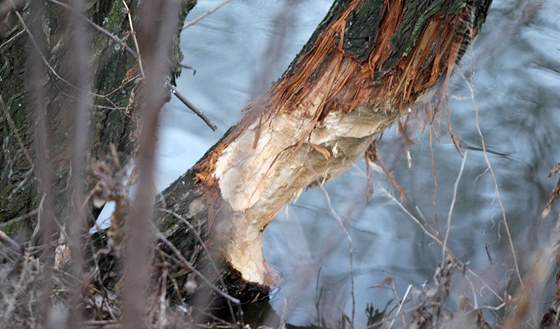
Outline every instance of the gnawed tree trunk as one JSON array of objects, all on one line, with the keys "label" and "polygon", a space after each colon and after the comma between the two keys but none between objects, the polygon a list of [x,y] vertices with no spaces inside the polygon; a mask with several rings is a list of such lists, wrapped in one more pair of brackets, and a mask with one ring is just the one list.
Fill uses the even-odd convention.
[{"label": "gnawed tree trunk", "polygon": [[487,14],[491,0],[469,1],[409,1],[337,0],[310,40],[285,73],[266,95],[252,101],[245,107],[245,117],[222,138],[194,167],[163,192],[167,212],[162,213],[161,232],[183,252],[192,249],[194,238],[185,239],[187,228],[178,221],[176,215],[184,216],[197,227],[207,227],[206,240],[213,258],[238,271],[243,279],[259,286],[273,287],[279,284],[281,278],[265,262],[262,252],[262,236],[265,229],[282,207],[308,187],[335,177],[350,167],[368,148],[383,131],[410,110],[424,105],[434,107],[445,98],[447,81],[456,63],[479,30]]},{"label": "gnawed tree trunk", "polygon": [[[252,294],[252,287],[274,287],[280,283],[280,277],[263,260],[261,242],[263,231],[282,207],[308,187],[335,177],[350,167],[383,131],[411,109],[427,103],[429,107],[445,96],[445,83],[464,50],[478,32],[486,16],[491,0],[335,0],[333,6],[308,43],[280,79],[268,93],[248,104],[244,118],[223,137],[198,163],[163,192],[157,219],[162,244],[170,243],[167,250],[180,253],[188,265],[194,264],[215,282],[223,276],[240,277],[239,285],[224,287],[237,294]],[[30,114],[29,93],[37,91],[24,88],[29,73],[21,50],[33,48],[26,30],[12,7],[0,16],[0,93],[2,147],[0,183],[0,228],[12,234],[21,221],[35,225],[44,191],[37,187],[36,158],[31,150],[35,125]],[[136,144],[136,104],[141,103],[139,95],[130,95],[140,70],[129,49],[134,35],[130,29],[128,11],[120,1],[90,1],[86,7],[93,23],[122,38],[128,35],[127,47],[100,33],[90,35],[94,66],[92,128],[88,148],[88,164],[107,156],[109,144],[114,144],[118,152],[129,156]],[[62,14],[68,9],[52,0],[47,2],[44,16],[31,20],[28,6],[20,2],[23,19],[38,25],[47,47],[44,57],[50,65],[43,80],[32,82],[48,89],[44,105],[47,112],[48,162],[52,169],[55,218],[65,218],[65,204],[69,199],[67,183],[71,175],[71,141],[75,133],[71,103],[74,88],[55,74],[65,77],[72,69],[64,64],[66,23]],[[132,0],[127,2],[132,18],[137,19],[138,3]],[[179,25],[194,1],[185,1],[179,16]],[[117,208],[114,218],[126,216],[126,205]],[[223,272],[214,271],[212,261],[225,265]],[[180,56],[176,50],[170,61],[176,65]],[[94,178],[88,177],[88,187],[95,183]]]}]

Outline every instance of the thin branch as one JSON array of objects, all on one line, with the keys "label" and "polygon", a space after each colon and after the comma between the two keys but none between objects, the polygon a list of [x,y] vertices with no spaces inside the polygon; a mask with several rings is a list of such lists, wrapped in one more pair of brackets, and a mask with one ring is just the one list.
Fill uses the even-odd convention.
[{"label": "thin branch", "polygon": [[166,313],[167,305],[167,297],[166,299],[167,291],[167,274],[168,270],[167,269],[163,269],[161,277],[160,291],[159,304],[159,308],[158,325],[159,329],[163,329],[165,325],[166,321],[167,311]]},{"label": "thin branch", "polygon": [[22,34],[26,32],[24,28],[23,30],[21,30],[7,40],[1,44],[0,45],[0,49],[1,49],[12,42],[18,37]]},{"label": "thin branch", "polygon": [[82,327],[90,328],[92,327],[97,329],[114,328],[121,328],[120,323],[119,321],[111,320],[87,320],[89,321],[85,321],[82,323]]},{"label": "thin branch", "polygon": [[137,58],[139,67],[142,77],[145,77],[145,74],[142,59],[142,54],[141,54],[137,38],[136,39],[136,34],[132,20],[129,7],[128,6],[125,0],[121,1],[126,9],[126,13],[128,18],[130,28],[130,32],[132,36],[136,50],[136,52],[137,56],[134,58]]},{"label": "thin branch", "polygon": [[[226,285],[220,272],[217,267],[215,262],[204,241],[193,225],[186,219],[175,212],[164,208],[158,209],[163,212],[167,213],[178,219],[188,227],[193,233],[195,237],[198,241],[209,259],[210,265],[217,275],[218,279],[223,287],[227,286]],[[229,300],[227,300],[227,304],[233,319],[234,317],[233,309]]]},{"label": "thin branch", "polygon": [[397,310],[394,316],[389,325],[388,329],[391,329],[397,317],[401,311],[402,308],[412,288],[412,285],[409,285],[405,293],[401,302],[399,302],[399,305]]},{"label": "thin branch", "polygon": [[[138,53],[129,47],[126,42],[111,33],[83,15],[79,13],[79,17],[86,22],[97,31],[109,38],[124,49],[125,49],[128,54],[139,61],[139,65],[141,73],[141,76],[144,76],[143,64],[139,58]],[[205,122],[213,131],[217,131],[217,125],[202,112],[197,108],[180,93],[173,85],[166,83],[166,85],[178,99]],[[129,9],[124,1],[123,3],[126,7],[130,26],[135,46],[138,51],[138,45],[130,16]],[[49,2],[60,6],[75,13],[73,8],[57,0],[46,0]],[[46,64],[57,77],[63,81],[66,81],[61,77],[46,63]],[[190,66],[180,65],[182,67],[192,69]],[[96,96],[103,97],[102,95],[93,94]]]},{"label": "thin branch", "polygon": [[197,71],[196,70],[195,68],[189,65],[184,64],[182,63],[178,63],[177,65],[182,68],[186,69],[191,70],[193,71],[193,75],[195,75]]},{"label": "thin branch", "polygon": [[323,182],[319,183],[319,187],[326,198],[328,207],[332,215],[338,222],[346,236],[347,242],[348,242],[349,254],[350,277],[351,283],[351,297],[352,301],[351,322],[351,326],[353,327],[355,323],[355,309],[356,305],[355,290],[354,274],[353,265],[353,243],[352,238],[346,227],[342,218],[338,214],[334,208],[329,197],[328,193],[324,187]]},{"label": "thin branch", "polygon": [[473,86],[471,81],[465,76],[463,72],[459,70],[460,74],[464,78],[470,93],[471,100],[475,114],[475,126],[481,142],[482,151],[486,164],[494,185],[495,195],[496,198],[501,211],[502,219],[505,229],[511,253],[513,258],[516,275],[522,288],[524,286],[520,272],[518,261],[512,237],[506,215],[506,211],[502,201],[498,184],[497,179],[490,161],[488,155],[487,149],[484,137],[479,124],[479,109],[476,100]]},{"label": "thin branch", "polygon": [[35,167],[34,163],[29,153],[27,148],[23,142],[23,140],[17,128],[15,123],[12,118],[4,102],[2,95],[0,95],[0,107],[2,107],[2,112],[3,112],[9,127],[12,131],[13,136],[15,137],[17,142],[24,154],[27,161],[29,162],[32,169]]},{"label": "thin branch", "polygon": [[[556,184],[551,193],[551,195],[548,200],[544,207],[544,208],[541,214],[542,218],[546,217],[550,212],[552,208],[553,203],[558,199],[560,198],[560,179],[559,179]],[[547,176],[546,178],[549,179],[560,171],[560,163],[558,163],[550,172]]]},{"label": "thin branch", "polygon": [[219,4],[207,11],[191,21],[187,22],[183,27],[182,30],[184,30],[196,24],[203,19],[216,11],[229,2],[231,0],[224,0]]},{"label": "thin branch", "polygon": [[[78,14],[78,16],[96,30],[109,38],[124,49],[125,49],[128,54],[135,58],[138,57],[137,53],[127,45],[125,41],[124,41],[105,29],[100,26],[82,14]],[[58,5],[76,14],[75,10],[73,8],[66,4],[56,0],[47,0],[47,2]]]},{"label": "thin branch", "polygon": [[42,82],[47,74],[45,66],[41,65],[41,60],[52,70],[42,51],[46,48],[46,41],[42,30],[41,23],[45,8],[43,1],[32,1],[30,5],[30,13],[28,17],[31,24],[29,29],[19,12],[15,11],[16,16],[23,26],[29,36],[29,41],[32,45],[29,49],[27,56],[28,77],[30,93],[30,105],[31,111],[30,116],[32,124],[31,128],[36,157],[36,170],[40,194],[43,194],[39,207],[36,230],[31,237],[30,245],[32,245],[34,236],[39,236],[45,248],[39,257],[39,262],[44,265],[44,271],[39,283],[38,302],[45,307],[41,310],[43,317],[50,313],[51,307],[50,298],[54,284],[51,276],[55,253],[54,241],[54,232],[56,215],[53,188],[53,173],[49,151],[51,145],[47,126],[46,95],[47,91]]},{"label": "thin branch", "polygon": [[168,87],[175,96],[185,105],[193,112],[205,122],[213,131],[217,131],[217,127],[216,124],[211,121],[203,112],[199,110],[189,101],[177,90],[177,88],[168,82],[165,82],[166,87]]},{"label": "thin branch", "polygon": [[[409,212],[403,204],[396,199],[396,197],[391,194],[385,189],[381,188],[382,194],[386,196],[390,200],[394,202],[398,207],[404,213],[415,223],[416,223],[427,236],[446,250],[446,252],[452,255],[452,251],[448,247],[444,245],[442,240],[426,229],[426,227],[421,223],[419,219]],[[482,283],[484,287],[482,288],[487,288],[495,297],[501,301],[503,301],[503,296],[502,296],[488,285],[482,278],[468,267],[464,263],[457,259],[461,266],[463,266],[466,270],[466,271],[472,275]]]},{"label": "thin branch", "polygon": [[38,54],[39,54],[38,59],[43,62],[46,67],[60,80],[68,84],[68,85],[72,85],[72,84],[59,75],[56,71],[49,63],[45,56],[43,54],[41,50],[41,48],[38,44],[34,36],[29,29],[20,13],[18,11],[14,11],[18,19],[29,36],[29,38],[33,46]]},{"label": "thin branch", "polygon": [[34,209],[28,213],[12,218],[10,220],[0,223],[0,230],[4,229],[9,226],[17,223],[26,219],[37,215],[39,211],[38,209]]},{"label": "thin branch", "polygon": [[[74,97],[64,101],[63,110],[69,117],[74,117],[74,124],[71,128],[72,141],[68,141],[72,148],[70,184],[68,198],[68,212],[64,223],[70,232],[66,238],[72,257],[72,263],[71,274],[77,279],[70,286],[70,326],[75,326],[82,321],[82,313],[78,305],[81,297],[81,291],[80,287],[83,275],[85,260],[83,249],[82,233],[86,230],[87,222],[87,214],[82,204],[85,197],[84,186],[86,175],[88,148],[90,133],[90,115],[92,100],[90,96],[91,84],[91,75],[89,45],[91,38],[89,31],[86,27],[87,22],[82,14],[85,6],[85,0],[73,0],[67,33],[70,37],[70,41],[72,50],[69,54],[69,61],[66,65],[70,70],[70,79],[77,87],[72,93]],[[78,33],[74,31],[83,31]]]},{"label": "thin branch", "polygon": [[240,300],[237,299],[224,292],[213,284],[184,257],[181,252],[174,246],[172,242],[167,239],[157,228],[153,227],[155,233],[157,238],[162,241],[165,245],[169,247],[179,260],[185,267],[191,271],[196,275],[205,283],[216,293],[237,306],[241,306]]},{"label": "thin branch", "polygon": [[122,1],[127,10],[132,36],[137,49],[139,67],[142,74],[142,101],[138,110],[141,116],[140,124],[137,129],[139,136],[138,149],[136,154],[139,176],[135,201],[126,222],[127,236],[126,246],[127,250],[124,267],[126,277],[123,290],[123,313],[124,328],[129,329],[144,327],[145,305],[145,293],[150,280],[151,268],[148,261],[152,252],[152,241],[155,237],[151,234],[150,227],[153,223],[152,218],[154,207],[155,190],[153,184],[156,155],[159,115],[164,99],[164,91],[162,87],[166,75],[169,71],[169,67],[166,61],[166,56],[172,40],[169,36],[173,34],[178,22],[179,2],[169,1],[146,1],[142,2],[139,14],[141,18],[139,29],[139,36],[142,41],[140,48],[132,22],[131,13],[125,0]]},{"label": "thin branch", "polygon": [[452,215],[457,196],[457,193],[460,180],[462,176],[467,156],[467,152],[465,152],[461,164],[458,175],[454,184],[453,189],[453,193],[447,219],[447,225],[444,239],[443,243],[442,254],[442,264],[445,259],[446,257],[447,244],[450,232],[451,223]]},{"label": "thin branch", "polygon": [[0,230],[0,241],[4,241],[14,248],[19,250],[20,249],[20,245],[15,241],[8,236],[4,231]]},{"label": "thin branch", "polygon": [[[64,83],[74,89],[80,89],[58,74],[54,68],[50,64],[48,60],[42,52],[42,49],[37,42],[34,35],[31,32],[20,13],[17,11],[15,11],[16,16],[22,25],[25,31],[28,35],[31,43],[39,55],[37,62],[42,62],[45,66],[56,78]],[[88,93],[96,97],[106,99],[106,96],[97,94],[90,91]],[[57,88],[60,93],[67,97],[72,98],[72,96],[65,93],[61,90],[56,85],[53,85]]]}]

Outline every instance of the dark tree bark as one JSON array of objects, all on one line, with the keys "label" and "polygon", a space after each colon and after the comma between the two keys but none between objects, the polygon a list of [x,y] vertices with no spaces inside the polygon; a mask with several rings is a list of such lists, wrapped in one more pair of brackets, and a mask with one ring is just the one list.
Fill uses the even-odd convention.
[{"label": "dark tree bark", "polygon": [[[168,253],[181,254],[180,262],[192,272],[198,267],[212,282],[229,275],[230,292],[243,295],[255,287],[265,288],[279,285],[280,277],[263,261],[261,240],[263,231],[282,207],[309,186],[336,177],[362,156],[381,133],[410,110],[424,106],[435,108],[445,100],[447,81],[455,65],[484,22],[491,0],[337,0],[304,48],[269,92],[245,106],[246,114],[198,163],[163,192],[156,219],[160,231],[159,242]],[[65,15],[73,12],[66,5],[50,0],[45,3],[44,13],[35,14],[25,2],[3,2],[0,11],[0,111],[2,150],[0,154],[0,229],[13,237],[22,225],[27,227],[23,240],[28,239],[44,212],[44,193],[52,189],[53,218],[68,223],[69,183],[72,178],[72,142],[80,132],[75,129],[76,78],[65,59],[72,56],[72,48],[68,43],[68,21]],[[96,186],[87,199],[89,219],[93,219],[97,212],[93,200],[117,200],[117,209],[113,217],[112,239],[118,245],[120,220],[128,215],[128,201],[112,187],[125,160],[133,154],[139,142],[138,109],[146,93],[138,79],[141,74],[128,13],[134,24],[138,23],[139,3],[134,0],[128,0],[129,12],[120,1],[87,1],[84,26],[91,28],[92,84],[91,130],[87,148],[88,169],[97,163],[95,176],[88,172],[83,181],[87,192]],[[41,79],[32,82],[28,54],[41,51]],[[180,55],[177,29],[170,58],[172,81],[179,72]],[[46,91],[40,103],[45,110],[38,118],[31,115],[38,88]],[[183,1],[178,21],[180,26],[194,1]],[[45,118],[46,140],[37,140],[36,128],[41,126],[41,115]],[[40,168],[49,168],[52,185],[41,181]],[[116,162],[108,145],[114,145],[122,161]],[[44,150],[47,164],[36,163]],[[206,281],[195,276],[199,287]],[[213,261],[222,271],[215,272]],[[102,33],[96,25],[111,33]]]},{"label": "dark tree bark", "polygon": [[[71,29],[69,17],[74,13],[69,5],[55,1],[46,1],[43,14],[39,17],[33,17],[28,2],[7,0],[0,9],[0,55],[2,62],[0,69],[0,116],[1,120],[0,135],[3,141],[0,163],[2,170],[0,177],[0,221],[3,230],[12,233],[22,223],[35,223],[42,192],[38,190],[37,183],[33,131],[37,126],[32,117],[30,68],[27,64],[28,54],[41,46],[39,41],[44,40],[44,47],[41,60],[46,74],[37,86],[45,88],[44,106],[46,113],[49,163],[52,167],[57,216],[63,216],[60,212],[64,209],[72,150],[72,142],[77,134],[74,127],[76,82],[80,78],[71,74],[76,68],[69,61],[73,51],[70,43]],[[127,10],[122,1],[89,1],[86,5],[84,17],[89,21],[82,24],[86,29],[73,32],[85,36],[90,35],[89,56],[91,60],[92,82],[91,95],[92,101],[90,126],[92,131],[88,143],[88,161],[90,165],[110,154],[108,146],[112,144],[120,154],[130,155],[135,147],[136,137],[134,133],[137,119],[131,93],[139,74],[132,33]],[[194,6],[195,0],[182,1],[178,27],[173,35],[169,36],[174,43],[169,74],[172,80],[180,73],[180,63],[182,56],[179,46],[179,34],[188,10]],[[131,0],[127,2],[133,24],[138,24],[139,1]],[[30,38],[27,28],[32,29],[33,25],[38,25],[41,33]],[[92,186],[93,178],[88,176],[88,187]],[[100,32],[101,27],[106,33]]]}]

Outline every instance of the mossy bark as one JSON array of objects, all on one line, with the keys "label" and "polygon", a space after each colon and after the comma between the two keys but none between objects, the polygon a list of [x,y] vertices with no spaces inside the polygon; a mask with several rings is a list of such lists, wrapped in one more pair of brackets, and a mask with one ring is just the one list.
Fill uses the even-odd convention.
[{"label": "mossy bark", "polygon": [[[24,3],[18,8],[9,8],[0,24],[0,136],[2,143],[0,158],[0,229],[12,231],[15,226],[33,226],[36,222],[36,213],[40,203],[42,192],[38,190],[36,174],[36,159],[33,148],[33,131],[36,127],[31,116],[29,70],[26,59],[33,44],[23,24],[16,15],[16,11],[20,13],[26,25],[40,24],[43,36],[34,36],[46,40],[44,59],[50,67],[40,83],[46,91],[47,96],[44,100],[48,121],[48,154],[52,172],[56,207],[56,217],[64,223],[64,209],[68,201],[68,184],[72,142],[76,132],[73,125],[74,112],[70,105],[73,89],[70,79],[72,68],[67,62],[70,50],[69,41],[70,33],[81,33],[68,30],[69,17],[73,14],[69,8],[47,0],[39,23],[30,21],[30,6]],[[90,35],[91,44],[88,50],[91,55],[92,87],[91,129],[87,158],[88,166],[110,154],[109,145],[114,145],[119,154],[129,157],[135,145],[134,132],[136,125],[135,109],[130,106],[131,94],[137,79],[137,59],[127,53],[120,44],[94,29],[87,23],[87,29],[82,32]],[[86,3],[85,17],[115,36],[125,41],[131,49],[134,45],[127,10],[121,1],[91,0]],[[178,65],[183,57],[179,46],[180,25],[173,36],[174,46],[170,59],[174,66],[169,73],[173,80],[181,71]],[[126,0],[133,22],[137,24],[140,1]],[[182,1],[182,10],[179,14],[179,23],[183,24],[186,15],[197,0]],[[85,183],[87,191],[93,186],[94,180],[89,174]],[[93,207],[89,210],[92,217],[97,213]]]}]

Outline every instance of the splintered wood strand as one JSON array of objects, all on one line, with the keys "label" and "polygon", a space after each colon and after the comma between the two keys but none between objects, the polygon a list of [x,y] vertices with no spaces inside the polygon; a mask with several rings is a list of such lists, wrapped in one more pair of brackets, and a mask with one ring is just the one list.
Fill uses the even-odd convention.
[{"label": "splintered wood strand", "polygon": [[[339,19],[332,23],[319,37],[315,45],[297,64],[298,67],[294,73],[283,77],[273,88],[274,92],[271,101],[274,104],[284,104],[280,109],[287,111],[292,111],[302,100],[306,95],[306,89],[310,88],[316,80],[315,76],[323,73],[325,64],[335,62],[340,63],[345,58],[343,54],[342,47],[346,23],[353,11],[358,5],[360,1],[355,1],[346,8]],[[338,74],[335,70],[334,75]],[[337,47],[337,41],[340,46]]]},{"label": "splintered wood strand", "polygon": [[380,34],[377,39],[377,42],[374,48],[374,51],[368,61],[368,66],[372,79],[374,73],[378,72],[385,59],[389,56],[392,50],[391,40],[402,19],[403,9],[403,1],[399,0],[393,2],[390,7],[385,1],[383,12],[383,18],[382,20],[384,28],[380,30]]},{"label": "splintered wood strand", "polygon": [[[333,85],[329,85],[325,100],[318,109],[323,117],[327,111],[340,110],[348,113],[362,104],[377,105],[389,105],[394,108],[401,108],[413,103],[422,94],[437,84],[442,73],[451,71],[460,49],[464,37],[460,30],[461,25],[457,15],[434,16],[428,23],[409,56],[405,56],[397,68],[392,72],[380,72],[382,65],[391,53],[392,47],[391,41],[402,20],[403,1],[395,1],[390,8],[385,7],[381,23],[380,35],[376,39],[375,50],[371,53],[367,65],[356,60],[350,55],[346,56],[340,48],[341,40],[351,8],[343,14],[341,19],[331,26],[318,40],[314,48],[300,60],[298,69],[293,73],[282,78],[274,88],[271,102],[272,108],[279,108],[285,111],[294,111],[307,95],[306,89],[312,89],[320,80],[319,76],[327,72],[336,76]],[[327,69],[333,61],[338,64],[338,70],[331,71]],[[376,74],[385,76],[378,82],[373,82]],[[432,52],[434,54],[430,63],[426,63],[426,58],[430,58]],[[336,47],[337,41],[340,47]]]}]

